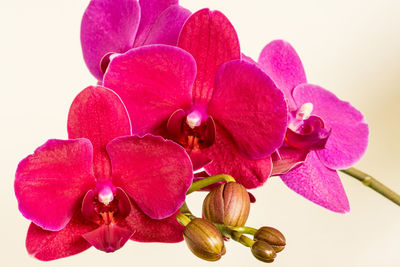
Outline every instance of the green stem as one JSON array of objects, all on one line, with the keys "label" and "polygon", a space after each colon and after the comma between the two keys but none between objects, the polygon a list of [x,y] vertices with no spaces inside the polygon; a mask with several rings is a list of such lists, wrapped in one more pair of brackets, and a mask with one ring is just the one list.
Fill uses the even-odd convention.
[{"label": "green stem", "polygon": [[217,175],[211,176],[197,181],[193,183],[189,189],[186,194],[188,195],[189,194],[196,191],[213,184],[219,182],[223,181],[230,182],[235,182],[235,180],[232,176],[225,174],[219,174]]},{"label": "green stem", "polygon": [[355,168],[352,167],[341,171],[353,177],[362,182],[365,186],[369,187],[382,195],[393,202],[400,206],[400,195],[393,191],[377,180],[368,174],[365,173]]},{"label": "green stem", "polygon": [[219,224],[214,224],[219,230],[223,236],[230,238],[248,247],[252,247],[252,246],[255,242],[255,241],[249,238],[242,233],[232,229],[229,227],[225,225]]},{"label": "green stem", "polygon": [[254,235],[258,230],[254,228],[245,226],[236,227],[232,227],[230,226],[231,229],[238,232],[245,234]]}]

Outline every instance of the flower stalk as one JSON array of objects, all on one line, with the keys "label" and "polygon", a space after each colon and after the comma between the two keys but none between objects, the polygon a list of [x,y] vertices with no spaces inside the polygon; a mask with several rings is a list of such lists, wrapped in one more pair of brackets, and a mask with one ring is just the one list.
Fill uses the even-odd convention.
[{"label": "flower stalk", "polygon": [[347,169],[341,170],[344,173],[362,182],[365,186],[369,187],[396,204],[400,206],[400,195],[395,192],[368,174],[361,171],[353,167]]},{"label": "flower stalk", "polygon": [[187,195],[192,193],[203,188],[216,183],[224,181],[227,182],[236,182],[234,178],[231,176],[227,174],[217,174],[219,175],[210,176],[200,180],[193,182],[193,183],[187,192]]}]

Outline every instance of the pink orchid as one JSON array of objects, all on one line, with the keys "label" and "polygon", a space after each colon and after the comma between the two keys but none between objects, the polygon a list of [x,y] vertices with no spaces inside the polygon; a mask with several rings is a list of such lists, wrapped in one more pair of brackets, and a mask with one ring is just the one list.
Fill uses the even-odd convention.
[{"label": "pink orchid", "polygon": [[131,129],[129,117],[123,104],[115,93],[104,87],[87,87],[75,99],[71,106],[68,119],[68,133],[70,140],[50,140],[40,147],[31,155],[21,161],[16,172],[15,191],[21,213],[32,221],[27,234],[26,245],[28,253],[39,259],[47,261],[69,256],[82,252],[91,246],[106,252],[112,252],[122,247],[129,239],[145,242],[178,242],[182,240],[183,227],[178,224],[175,218],[177,211],[184,201],[186,192],[192,182],[193,176],[190,159],[182,147],[161,137],[147,135],[143,137],[131,136]]},{"label": "pink orchid", "polygon": [[113,90],[119,95],[126,105],[130,116],[135,119],[132,123],[134,133],[140,135],[148,133],[155,133],[171,139],[182,145],[190,155],[195,169],[203,167],[211,174],[226,173],[233,175],[239,182],[250,188],[258,187],[269,177],[272,167],[270,155],[282,144],[287,124],[287,107],[282,93],[267,75],[254,65],[241,60],[240,48],[236,32],[227,18],[221,12],[204,9],[192,15],[183,26],[178,42],[179,48],[160,45],[154,45],[135,49],[114,58],[111,62],[103,80],[104,86]]},{"label": "pink orchid", "polygon": [[102,80],[103,74],[109,62],[111,54],[116,53],[123,53],[134,47],[157,43],[161,44],[176,45],[179,33],[185,20],[191,15],[190,11],[179,6],[178,0],[138,0],[118,0],[91,0],[82,18],[81,31],[81,42],[84,59],[90,71],[98,80]]},{"label": "pink orchid", "polygon": [[368,142],[368,126],[364,121],[363,115],[347,102],[342,101],[330,92],[316,85],[308,84],[300,58],[290,44],[280,40],[269,43],[263,50],[259,58],[258,63],[284,93],[289,106],[289,122],[284,145],[279,151],[279,155],[274,155],[274,175],[281,174],[281,178],[287,186],[306,198],[330,210],[343,213],[349,211],[349,203],[341,182],[336,170],[348,168],[357,162],[365,152]]}]

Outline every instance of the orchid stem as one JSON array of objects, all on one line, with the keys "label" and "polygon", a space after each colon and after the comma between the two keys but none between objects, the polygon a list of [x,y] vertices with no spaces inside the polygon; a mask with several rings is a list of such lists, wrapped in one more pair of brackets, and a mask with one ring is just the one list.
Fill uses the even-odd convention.
[{"label": "orchid stem", "polygon": [[400,206],[400,195],[395,192],[368,174],[361,171],[353,167],[347,169],[341,170],[343,172],[362,182],[365,186],[369,187],[382,195],[393,202]]},{"label": "orchid stem", "polygon": [[219,182],[223,181],[230,182],[235,182],[235,180],[232,176],[225,174],[217,174],[219,175],[210,176],[192,183],[191,187],[189,189],[186,194],[188,195],[189,194],[196,191],[213,184]]},{"label": "orchid stem", "polygon": [[216,226],[223,236],[230,238],[238,242],[247,247],[252,247],[252,245],[256,242],[246,236],[242,233],[233,229],[230,227],[225,225],[219,224],[213,224]]},{"label": "orchid stem", "polygon": [[244,234],[255,235],[258,230],[254,228],[246,226],[241,226],[237,227],[229,227],[233,230]]}]

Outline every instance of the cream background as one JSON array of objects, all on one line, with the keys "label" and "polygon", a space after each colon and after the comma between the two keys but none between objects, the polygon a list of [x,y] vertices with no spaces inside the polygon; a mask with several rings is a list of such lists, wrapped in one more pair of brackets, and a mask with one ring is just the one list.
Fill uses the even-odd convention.
[{"label": "cream background", "polygon": [[[244,53],[256,58],[265,44],[273,39],[282,38],[292,43],[302,59],[310,82],[321,85],[351,103],[363,112],[370,127],[370,145],[364,157],[356,166],[376,177],[400,193],[399,165],[400,161],[399,125],[398,121],[400,94],[400,0],[272,1],[268,0],[250,1],[209,0],[205,1],[181,0],[181,4],[193,11],[206,7],[222,10],[237,29]],[[66,119],[69,106],[76,94],[94,81],[84,65],[81,55],[79,37],[80,19],[89,0],[45,0],[27,1],[0,1],[1,52],[0,63],[1,89],[0,103],[1,133],[0,200],[1,204],[0,237],[0,266],[42,266],[42,263],[28,256],[25,250],[24,241],[29,222],[19,214],[13,191],[13,179],[17,163],[49,138],[66,138]],[[346,215],[335,214],[315,205],[292,192],[277,178],[270,179],[265,186],[254,192],[258,200],[252,208],[248,225],[257,226],[267,225],[276,226],[286,235],[288,242],[287,248],[277,258],[273,266],[400,266],[400,208],[346,175],[341,175],[351,206],[351,212]],[[91,249],[78,255],[49,263],[45,266],[212,266],[193,256],[184,244],[145,244],[129,242],[124,248],[110,255]],[[248,249],[232,241],[227,243],[227,254],[214,266],[265,266],[252,257]],[[202,195],[192,195],[188,200],[199,215]]]}]

